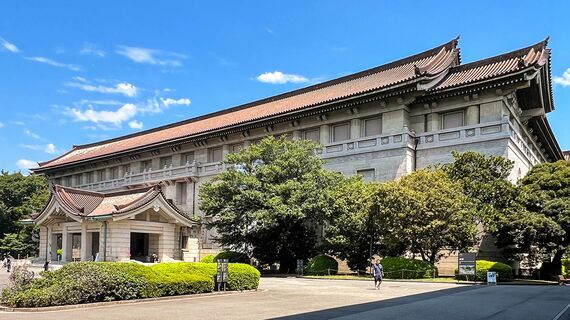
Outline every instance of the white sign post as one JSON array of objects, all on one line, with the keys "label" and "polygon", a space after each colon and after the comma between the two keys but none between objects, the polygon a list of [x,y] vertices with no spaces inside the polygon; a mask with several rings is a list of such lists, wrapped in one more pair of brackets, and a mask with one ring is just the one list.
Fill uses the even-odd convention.
[{"label": "white sign post", "polygon": [[487,285],[496,285],[497,283],[497,273],[492,271],[488,271],[487,274]]}]

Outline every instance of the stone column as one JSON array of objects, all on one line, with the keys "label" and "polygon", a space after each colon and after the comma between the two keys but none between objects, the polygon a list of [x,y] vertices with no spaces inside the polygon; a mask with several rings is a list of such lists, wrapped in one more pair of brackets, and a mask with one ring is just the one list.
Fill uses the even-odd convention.
[{"label": "stone column", "polygon": [[52,250],[53,243],[52,245],[53,240],[52,227],[48,225],[47,229],[46,248],[46,261],[51,261],[53,258],[53,248]]},{"label": "stone column", "polygon": [[68,257],[70,254],[69,250],[70,246],[68,234],[68,228],[67,226],[63,226],[62,235],[62,262],[66,262],[69,261]]},{"label": "stone column", "polygon": [[302,132],[299,130],[295,130],[292,132],[292,136],[293,140],[302,140]]},{"label": "stone column", "polygon": [[427,115],[427,131],[430,132],[437,131],[441,129],[440,126],[440,115],[437,113],[431,113]]},{"label": "stone column", "polygon": [[351,120],[350,133],[350,139],[356,139],[360,138],[361,134],[361,120],[359,119],[353,119]]},{"label": "stone column", "polygon": [[226,156],[230,153],[230,146],[231,145],[226,144],[222,145],[222,160],[225,160]]},{"label": "stone column", "polygon": [[468,125],[474,125],[479,124],[479,106],[477,105],[473,105],[475,106],[471,106],[467,107],[465,120],[465,124]]},{"label": "stone column", "polygon": [[87,228],[86,223],[82,223],[81,226],[81,246],[80,253],[81,261],[87,261],[88,259],[87,254],[88,256],[87,249],[88,245],[87,244]]},{"label": "stone column", "polygon": [[320,128],[320,144],[325,145],[329,143],[330,143],[330,125],[321,125]]}]

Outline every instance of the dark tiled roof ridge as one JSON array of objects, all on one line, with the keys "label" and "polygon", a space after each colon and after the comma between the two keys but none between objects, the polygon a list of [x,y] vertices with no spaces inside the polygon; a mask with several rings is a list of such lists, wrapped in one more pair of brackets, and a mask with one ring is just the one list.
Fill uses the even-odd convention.
[{"label": "dark tiled roof ridge", "polygon": [[446,43],[414,55],[390,62],[382,65],[367,69],[341,77],[333,79],[320,83],[257,100],[229,108],[165,125],[142,131],[109,139],[81,145],[73,145],[72,149],[58,157],[39,163],[41,165],[52,162],[76,150],[86,148],[107,144],[113,142],[170,128],[190,123],[215,116],[232,112],[269,102],[278,100],[341,83],[367,76],[372,74],[391,69],[391,68],[436,54],[443,49],[452,49],[456,48],[459,38],[458,37]]}]

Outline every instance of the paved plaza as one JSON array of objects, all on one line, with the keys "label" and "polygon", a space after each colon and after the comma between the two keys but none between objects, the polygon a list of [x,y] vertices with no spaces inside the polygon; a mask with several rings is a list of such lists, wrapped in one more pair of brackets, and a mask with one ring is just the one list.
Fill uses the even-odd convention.
[{"label": "paved plaza", "polygon": [[[209,296],[195,296],[181,299],[120,304],[69,310],[29,313],[0,313],[0,319],[83,319],[119,319],[123,320],[136,319],[267,319],[275,318],[284,319],[554,319],[570,302],[570,286],[538,286],[506,285],[490,287],[479,285],[475,286],[450,283],[384,282],[380,291],[374,290],[371,282],[363,281],[302,279],[294,278],[261,278],[261,291]],[[570,319],[565,313],[557,319]],[[3,283],[6,278],[3,273],[0,279]]]}]

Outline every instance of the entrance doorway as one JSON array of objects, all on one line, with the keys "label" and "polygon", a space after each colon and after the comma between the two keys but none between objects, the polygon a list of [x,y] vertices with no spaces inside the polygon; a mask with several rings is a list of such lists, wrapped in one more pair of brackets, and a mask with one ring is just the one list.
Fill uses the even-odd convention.
[{"label": "entrance doorway", "polygon": [[143,262],[147,262],[149,257],[149,233],[133,233],[133,231],[130,235],[130,259],[131,259]]},{"label": "entrance doorway", "polygon": [[91,236],[91,253],[92,259],[93,261],[97,261],[97,255],[99,252],[99,232],[93,232]]}]

